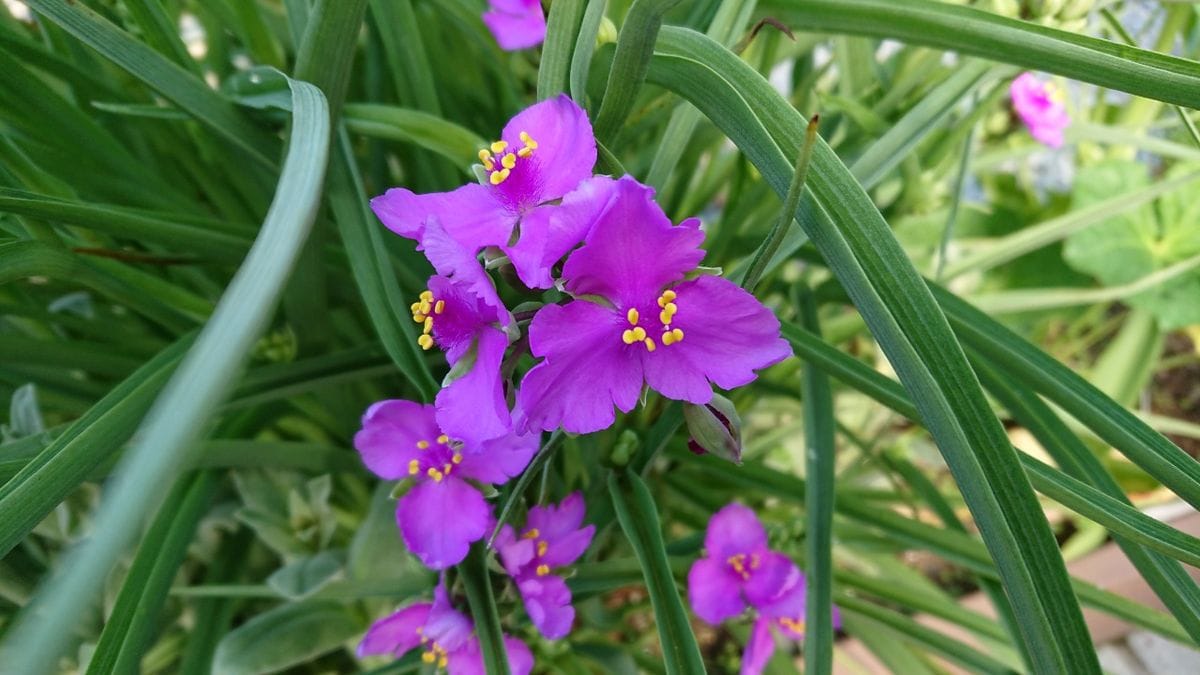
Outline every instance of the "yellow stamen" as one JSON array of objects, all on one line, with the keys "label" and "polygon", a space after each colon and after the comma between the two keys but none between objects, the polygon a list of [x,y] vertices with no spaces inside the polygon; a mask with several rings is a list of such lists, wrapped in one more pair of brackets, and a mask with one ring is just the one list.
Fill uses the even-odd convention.
[{"label": "yellow stamen", "polygon": [[516,163],[516,156],[512,154],[506,154],[501,160],[501,165],[506,169],[511,169],[515,167]]},{"label": "yellow stamen", "polygon": [[668,346],[674,344],[675,340],[673,332],[667,331],[662,334],[661,340],[664,346]]},{"label": "yellow stamen", "polygon": [[451,461],[452,459],[453,464],[460,464],[463,460],[463,456],[460,452],[455,452],[452,456]]},{"label": "yellow stamen", "polygon": [[495,165],[492,160],[488,159],[483,162],[483,166],[486,171],[492,171],[495,169]]},{"label": "yellow stamen", "polygon": [[548,542],[544,541],[538,541],[537,548],[537,555],[540,557],[545,556],[548,549]]},{"label": "yellow stamen", "polygon": [[510,176],[510,170],[506,168],[491,173],[489,180],[492,185],[499,185]]},{"label": "yellow stamen", "polygon": [[622,339],[625,344],[629,345],[633,344],[638,341],[634,336],[634,333],[632,329],[625,329],[622,334]]},{"label": "yellow stamen", "polygon": [[522,535],[522,539],[535,539],[539,537],[540,533],[537,528],[533,528],[528,531]]},{"label": "yellow stamen", "polygon": [[448,660],[447,655],[443,654],[438,658],[437,665],[439,669],[443,669],[447,668]]},{"label": "yellow stamen", "polygon": [[478,157],[480,161],[486,165],[491,162],[491,156],[487,149],[480,149],[478,153]]},{"label": "yellow stamen", "polygon": [[443,313],[445,309],[445,300],[437,300],[434,306],[434,313],[439,315]]},{"label": "yellow stamen", "polygon": [[673,316],[678,310],[678,307],[672,302],[667,302],[663,308],[663,310]]},{"label": "yellow stamen", "polygon": [[427,475],[436,482],[440,482],[444,479],[444,474],[436,468],[430,467],[427,471]]},{"label": "yellow stamen", "polygon": [[425,440],[419,440],[416,444],[419,450],[424,450],[430,447],[429,441]]},{"label": "yellow stamen", "polygon": [[410,304],[410,311],[414,314],[418,313],[421,304],[420,301]]},{"label": "yellow stamen", "polygon": [[627,313],[627,318],[628,322],[632,325],[637,325],[639,320],[639,311],[635,308],[630,308]]},{"label": "yellow stamen", "polygon": [[677,294],[672,290],[667,290],[663,292],[662,297],[668,302],[674,301],[677,297]]},{"label": "yellow stamen", "polygon": [[675,343],[681,342],[684,338],[684,332],[678,328],[674,328],[670,333]]},{"label": "yellow stamen", "polygon": [[517,156],[521,158],[527,158],[533,154],[534,148],[527,146],[522,148],[517,151]]},{"label": "yellow stamen", "polygon": [[413,318],[414,322],[418,323],[422,323],[426,320],[427,316],[423,314],[418,311],[413,314]]},{"label": "yellow stamen", "polygon": [[654,352],[656,348],[656,343],[652,338],[646,337],[643,342],[648,352]]},{"label": "yellow stamen", "polygon": [[779,619],[779,624],[795,633],[803,633],[805,630],[805,621],[800,618],[794,619],[785,617]]},{"label": "yellow stamen", "polygon": [[453,467],[454,466],[450,463],[447,463],[443,464],[443,473],[447,475],[449,475],[450,474]]},{"label": "yellow stamen", "polygon": [[424,663],[430,664],[434,663],[437,659],[437,658],[433,651],[431,650],[423,653],[421,658]]},{"label": "yellow stamen", "polygon": [[504,151],[508,146],[508,142],[501,140],[492,143],[490,147],[492,154],[498,154]]},{"label": "yellow stamen", "polygon": [[634,328],[633,327],[632,331],[635,341],[642,341],[647,339],[647,334],[644,328],[638,326]]},{"label": "yellow stamen", "polygon": [[519,138],[523,143],[528,144],[533,141],[529,134],[525,131],[521,131],[519,134]]},{"label": "yellow stamen", "polygon": [[433,339],[429,334],[424,334],[419,337],[417,341],[423,350],[427,350],[431,349],[434,343]]},{"label": "yellow stamen", "polygon": [[549,574],[550,570],[549,566],[545,564],[542,564],[537,566],[536,570],[535,570],[538,576],[545,576]]},{"label": "yellow stamen", "polygon": [[420,469],[418,460],[414,459],[409,461],[408,470],[409,475],[414,475],[418,474]]},{"label": "yellow stamen", "polygon": [[431,331],[433,326],[433,317],[426,317],[424,321],[423,328],[423,333],[428,335]]},{"label": "yellow stamen", "polygon": [[449,437],[445,434],[441,434],[436,439],[438,443],[444,445],[449,443]]},{"label": "yellow stamen", "polygon": [[427,302],[431,302],[433,299],[433,295],[431,291],[425,289],[419,296],[420,300]]},{"label": "yellow stamen", "polygon": [[665,309],[659,313],[659,318],[660,322],[664,325],[669,325],[673,317],[674,316]]}]

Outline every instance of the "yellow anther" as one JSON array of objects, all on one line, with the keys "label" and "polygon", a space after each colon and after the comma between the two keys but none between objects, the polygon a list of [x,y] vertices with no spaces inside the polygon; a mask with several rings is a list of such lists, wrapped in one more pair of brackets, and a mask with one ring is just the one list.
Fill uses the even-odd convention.
[{"label": "yellow anther", "polygon": [[447,668],[448,658],[446,654],[442,654],[437,661],[437,666],[439,669],[443,669]]},{"label": "yellow anther", "polygon": [[537,555],[540,557],[545,556],[548,549],[548,542],[544,541],[538,541],[537,548]]},{"label": "yellow anther", "polygon": [[527,146],[522,148],[517,151],[517,156],[521,158],[527,158],[533,154],[534,147]]},{"label": "yellow anther", "polygon": [[630,308],[627,313],[627,318],[628,322],[632,325],[637,325],[640,317],[637,308]]},{"label": "yellow anther", "polygon": [[487,171],[492,171],[495,169],[495,165],[492,160],[488,159],[483,162],[483,168]]},{"label": "yellow anther", "polygon": [[652,338],[646,337],[643,341],[646,348],[648,352],[654,352],[656,348],[656,343]]},{"label": "yellow anther", "polygon": [[429,449],[430,445],[429,441],[425,440],[419,440],[416,444],[418,449],[422,450]]},{"label": "yellow anther", "polygon": [[545,564],[541,564],[536,567],[536,572],[538,576],[545,576],[549,574],[550,570],[549,566]]},{"label": "yellow anther", "polygon": [[415,314],[419,312],[420,305],[422,304],[418,301],[411,304],[410,309],[411,313]]},{"label": "yellow anther", "polygon": [[539,537],[540,533],[537,528],[533,528],[523,534],[522,537],[524,539],[535,539]]},{"label": "yellow anther", "polygon": [[436,439],[439,444],[445,445],[449,443],[449,437],[445,434],[441,434]]},{"label": "yellow anther", "polygon": [[502,157],[501,162],[501,166],[507,169],[511,169],[515,167],[516,163],[516,156],[512,154],[507,154]]},{"label": "yellow anther", "polygon": [[452,459],[453,464],[460,464],[463,460],[463,456],[460,452],[455,452],[452,456],[451,461]]},{"label": "yellow anther", "polygon": [[430,650],[423,653],[421,658],[424,663],[430,664],[434,663],[437,659],[437,657],[433,651]]},{"label": "yellow anther", "polygon": [[533,141],[531,137],[526,131],[522,131],[519,133],[519,137],[522,142],[527,144]]},{"label": "yellow anther", "polygon": [[419,337],[417,341],[419,345],[424,350],[428,350],[432,348],[434,343],[433,339],[429,334],[424,334]]},{"label": "yellow anther", "polygon": [[491,155],[487,149],[480,149],[478,153],[478,157],[481,162],[486,164],[491,161]]},{"label": "yellow anther", "polygon": [[673,314],[664,309],[664,310],[660,312],[659,317],[660,322],[665,326],[670,324],[670,323],[673,318]]},{"label": "yellow anther", "polygon": [[422,300],[419,308],[419,312],[426,315],[430,314],[432,309],[432,300]]},{"label": "yellow anther", "polygon": [[672,331],[667,331],[662,334],[661,339],[664,346],[668,346],[674,344],[675,340],[674,335]]},{"label": "yellow anther", "polygon": [[426,320],[427,316],[418,311],[413,313],[413,318],[414,322],[418,323],[422,323]]},{"label": "yellow anther", "polygon": [[625,329],[622,334],[622,339],[625,344],[629,345],[633,344],[639,340],[634,337],[634,331],[631,329]]},{"label": "yellow anther", "polygon": [[677,298],[677,294],[672,290],[665,290],[662,295],[665,301],[669,302],[673,301]]},{"label": "yellow anther", "polygon": [[445,309],[445,300],[437,300],[434,306],[434,313],[439,315],[443,313]]},{"label": "yellow anther", "polygon": [[428,290],[424,290],[419,296],[420,300],[427,302],[432,302],[433,298],[432,292]]},{"label": "yellow anther", "polygon": [[431,331],[433,326],[433,317],[425,317],[423,324],[423,333],[428,335]]},{"label": "yellow anther", "polygon": [[492,185],[499,185],[507,179],[510,174],[510,169],[505,168],[490,174],[489,180]]},{"label": "yellow anther", "polygon": [[440,471],[434,467],[430,467],[427,471],[427,475],[436,482],[440,482],[444,479],[444,474]]},{"label": "yellow anther", "polygon": [[633,327],[632,331],[635,341],[642,341],[647,339],[647,333],[643,327],[638,326],[634,328]]},{"label": "yellow anther", "polygon": [[684,338],[684,333],[680,328],[676,328],[669,332],[673,338],[673,342],[681,342]]},{"label": "yellow anther", "polygon": [[409,475],[415,475],[419,473],[420,468],[418,460],[414,459],[409,461],[408,470]]},{"label": "yellow anther", "polygon": [[794,619],[785,617],[779,619],[779,624],[795,633],[803,633],[805,630],[805,621],[800,618]]},{"label": "yellow anther", "polygon": [[667,302],[663,308],[663,311],[667,312],[672,316],[677,313],[678,309],[677,305],[673,302]]},{"label": "yellow anther", "polygon": [[492,143],[490,147],[492,154],[498,154],[504,151],[508,146],[508,142],[501,140]]},{"label": "yellow anther", "polygon": [[453,467],[454,466],[450,463],[447,463],[443,464],[443,472],[446,476],[450,474]]}]

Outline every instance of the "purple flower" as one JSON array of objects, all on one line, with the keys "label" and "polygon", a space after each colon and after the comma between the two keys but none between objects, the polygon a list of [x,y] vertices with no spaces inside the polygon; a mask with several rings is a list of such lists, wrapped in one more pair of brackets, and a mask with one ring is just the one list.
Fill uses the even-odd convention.
[{"label": "purple flower", "polygon": [[1055,148],[1061,147],[1063,143],[1063,131],[1069,125],[1070,120],[1056,88],[1052,83],[1040,81],[1036,76],[1026,71],[1013,81],[1010,88],[1010,95],[1015,110],[1034,138],[1042,144]]},{"label": "purple flower", "polygon": [[551,220],[553,201],[562,199],[589,177],[597,155],[592,129],[585,112],[564,94],[526,108],[507,123],[500,139],[478,153],[488,177],[487,185],[471,183],[449,192],[416,195],[405,188],[393,188],[370,202],[373,210],[387,227],[402,236],[417,240],[439,274],[453,277],[465,273],[462,253],[444,245],[430,245],[429,236],[447,236],[472,260],[481,248],[496,246],[506,253],[523,283],[532,288],[551,288],[550,268],[582,239],[584,232],[562,228]]},{"label": "purple flower", "polygon": [[493,521],[490,508],[484,497],[469,480],[489,484],[501,484],[522,471],[538,448],[540,437],[536,434],[519,436],[511,433],[478,446],[465,445],[443,433],[437,424],[433,406],[402,400],[385,400],[373,404],[364,415],[361,430],[355,435],[354,443],[368,469],[384,479],[410,479],[415,483],[397,503],[396,518],[405,544],[428,568],[443,569],[461,562],[471,543],[483,538]]},{"label": "purple flower", "polygon": [[489,10],[483,14],[482,19],[502,49],[509,51],[519,50],[536,46],[543,42],[546,34],[546,22],[540,0],[489,0]]},{"label": "purple flower", "polygon": [[[775,638],[773,633],[777,632],[790,640],[802,640],[805,633],[805,610],[806,584],[802,573],[778,597],[758,608],[758,617],[755,622],[744,652],[740,674],[745,675],[757,675],[762,672],[775,650]],[[839,609],[835,605],[832,609],[832,621],[834,628],[841,628],[841,619]]]},{"label": "purple flower", "polygon": [[742,386],[755,379],[755,371],[787,358],[792,350],[780,336],[780,322],[756,298],[728,280],[705,274],[687,281],[684,276],[694,271],[705,253],[699,247],[704,237],[695,218],[674,227],[653,198],[653,190],[628,177],[617,180],[599,176],[583,184],[575,194],[588,196],[586,200],[566,199],[553,216],[563,229],[586,231],[585,244],[570,255],[563,268],[564,287],[578,299],[563,305],[548,305],[539,310],[528,329],[531,352],[544,360],[525,374],[518,399],[526,417],[518,423],[522,428],[553,429],[559,426],[572,433],[588,433],[609,427],[615,419],[613,405],[627,413],[636,404],[644,383],[666,397],[701,405],[711,402],[713,385],[726,389]]},{"label": "purple flower", "polygon": [[[398,658],[419,645],[423,648],[422,661],[439,669],[446,669],[450,675],[486,675],[478,639],[474,633],[474,625],[470,619],[452,607],[443,581],[436,587],[434,602],[412,604],[374,623],[363,638],[357,650],[359,656],[390,654]],[[514,675],[527,675],[533,667],[533,657],[527,646],[519,640],[505,635],[504,640],[510,669]]]},{"label": "purple flower", "polygon": [[749,606],[760,609],[769,606],[785,590],[800,582],[800,571],[785,555],[768,550],[766,533],[753,511],[743,505],[731,503],[714,514],[708,525],[705,540],[706,556],[692,565],[688,577],[688,597],[694,611],[702,620],[714,625],[740,614]]},{"label": "purple flower", "polygon": [[558,639],[568,635],[576,613],[571,604],[571,594],[561,576],[551,574],[552,570],[571,564],[581,556],[591,542],[595,529],[593,525],[581,527],[585,511],[582,496],[576,491],[558,505],[538,506],[529,510],[524,529],[518,536],[512,526],[506,524],[496,537],[495,547],[506,570],[515,581],[531,620],[543,635],[550,639]]}]

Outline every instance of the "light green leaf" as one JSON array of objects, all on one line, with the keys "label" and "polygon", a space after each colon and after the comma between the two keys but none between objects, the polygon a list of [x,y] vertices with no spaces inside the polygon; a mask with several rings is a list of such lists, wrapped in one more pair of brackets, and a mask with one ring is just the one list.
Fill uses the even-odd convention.
[{"label": "light green leaf", "polygon": [[224,675],[257,675],[277,672],[338,648],[362,630],[360,623],[339,603],[331,601],[310,600],[281,605],[256,616],[226,635],[217,646],[212,672]]}]

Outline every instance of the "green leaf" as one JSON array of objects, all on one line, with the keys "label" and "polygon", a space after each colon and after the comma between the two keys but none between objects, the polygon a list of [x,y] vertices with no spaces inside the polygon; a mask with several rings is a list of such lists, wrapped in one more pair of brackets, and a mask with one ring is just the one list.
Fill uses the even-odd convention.
[{"label": "green leaf", "polygon": [[276,672],[307,661],[314,657],[339,648],[362,630],[360,623],[340,603],[318,600],[307,600],[302,602],[284,604],[257,615],[225,636],[218,645],[213,664],[213,672],[228,675],[256,675]]},{"label": "green leaf", "polygon": [[[56,577],[35,603],[29,604],[7,632],[0,652],[19,672],[35,675],[51,671],[72,632],[61,627],[77,625],[79,604],[92,598],[127,545],[137,536],[143,519],[161,503],[172,477],[186,464],[190,448],[203,432],[212,412],[231,388],[249,352],[264,329],[313,222],[319,206],[330,139],[329,112],[321,92],[311,85],[294,81],[292,138],[272,206],[242,267],[225,292],[212,317],[145,421],[138,441],[126,453],[95,520],[94,536],[77,546],[64,562],[64,573]],[[46,625],[60,628],[46,631]]]},{"label": "green leaf", "polygon": [[477,160],[478,149],[488,146],[486,142],[472,131],[437,116],[419,111],[378,104],[347,104],[344,109],[345,123],[350,132],[371,137],[413,143],[441,155],[460,168],[464,175],[468,175],[468,167]]},{"label": "green leaf", "polygon": [[266,580],[267,585],[288,600],[301,600],[318,591],[329,583],[343,568],[343,555],[336,551],[324,551],[315,555],[296,560],[276,570]]},{"label": "green leaf", "polygon": [[466,559],[458,568],[465,587],[472,616],[474,620],[485,672],[491,675],[507,675],[510,671],[504,638],[488,572],[487,557],[487,549],[483,542],[476,542],[471,548]]},{"label": "green leaf", "polygon": [[542,100],[549,99],[567,90],[572,57],[584,12],[585,0],[561,0],[551,5],[547,20],[546,35],[541,52],[541,59],[538,70],[537,99]]},{"label": "green leaf", "polygon": [[632,109],[636,95],[646,77],[656,38],[662,25],[663,15],[680,0],[635,0],[626,17],[620,33],[609,74],[607,86],[593,125],[597,140],[609,145]]},{"label": "green leaf", "polygon": [[1190,60],[1136,48],[1033,23],[1011,19],[974,8],[927,0],[803,0],[762,0],[762,10],[800,31],[841,33],[893,39],[912,44],[933,47],[1043,71],[1145,97],[1192,108],[1200,108],[1200,64]]},{"label": "green leaf", "polygon": [[673,675],[704,673],[705,667],[673,577],[664,546],[656,506],[643,480],[634,473],[620,472],[609,475],[608,486],[617,518],[638,560],[652,604],[667,673]]}]

